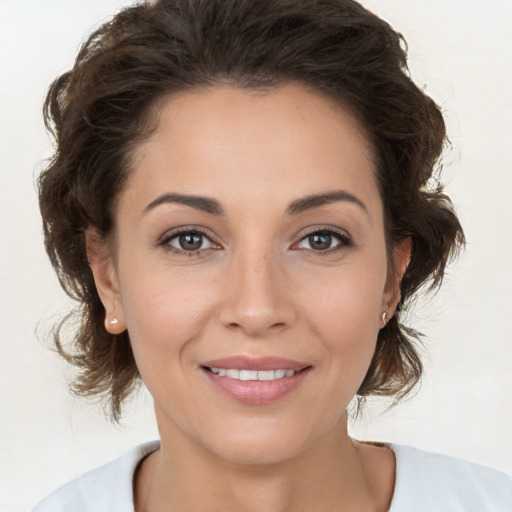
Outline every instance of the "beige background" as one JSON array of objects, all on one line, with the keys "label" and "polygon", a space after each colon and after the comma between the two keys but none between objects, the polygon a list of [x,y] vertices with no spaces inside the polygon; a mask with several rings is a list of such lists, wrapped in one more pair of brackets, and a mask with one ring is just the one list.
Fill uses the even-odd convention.
[{"label": "beige background", "polygon": [[[444,288],[436,297],[419,304],[412,323],[425,332],[426,372],[422,388],[414,399],[382,415],[385,404],[377,401],[351,430],[357,437],[406,443],[474,460],[512,473],[512,371],[512,343],[509,326],[512,314],[512,102],[509,90],[512,79],[512,0],[366,0],[366,4],[405,34],[410,46],[411,69],[416,82],[436,98],[446,113],[454,149],[446,158],[446,179],[470,241],[463,259],[449,270]],[[128,408],[121,427],[107,423],[98,409],[68,396],[64,365],[36,338],[35,327],[44,332],[55,318],[69,307],[47,261],[41,244],[40,224],[33,181],[51,145],[42,127],[41,106],[46,88],[52,79],[70,65],[79,44],[90,27],[129,2],[118,0],[0,0],[0,389],[2,393],[0,421],[0,511],[21,512],[69,478],[110,459],[135,444],[156,437],[150,401],[144,391]]]}]

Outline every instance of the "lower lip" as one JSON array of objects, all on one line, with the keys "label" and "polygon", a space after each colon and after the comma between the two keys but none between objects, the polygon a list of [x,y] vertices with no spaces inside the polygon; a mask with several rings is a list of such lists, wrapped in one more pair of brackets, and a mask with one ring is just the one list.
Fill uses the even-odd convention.
[{"label": "lower lip", "polygon": [[253,405],[261,405],[273,403],[283,398],[291,393],[301,385],[311,368],[307,368],[301,371],[296,373],[291,377],[287,377],[270,381],[244,381],[217,375],[203,368],[202,370],[216,389],[228,396],[242,403]]}]

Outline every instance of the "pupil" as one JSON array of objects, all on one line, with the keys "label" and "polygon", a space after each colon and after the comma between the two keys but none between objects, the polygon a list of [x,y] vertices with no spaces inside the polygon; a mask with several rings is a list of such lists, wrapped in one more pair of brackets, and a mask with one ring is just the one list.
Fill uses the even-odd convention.
[{"label": "pupil", "polygon": [[314,234],[316,235],[311,235],[309,238],[310,244],[312,248],[317,249],[324,250],[329,248],[331,244],[331,236],[327,234]]},{"label": "pupil", "polygon": [[190,233],[188,234],[180,235],[179,240],[180,244],[183,249],[190,250],[197,250],[201,248],[202,242],[202,235],[198,234]]}]

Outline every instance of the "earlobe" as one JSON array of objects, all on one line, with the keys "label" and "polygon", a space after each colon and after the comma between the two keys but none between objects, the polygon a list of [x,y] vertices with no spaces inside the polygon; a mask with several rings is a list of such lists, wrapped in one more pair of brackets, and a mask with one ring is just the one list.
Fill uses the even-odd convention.
[{"label": "earlobe", "polygon": [[105,329],[111,334],[119,334],[126,329],[116,269],[114,263],[111,253],[104,238],[93,228],[86,229],[86,246],[89,265],[92,271],[97,291],[101,301],[105,309]]}]

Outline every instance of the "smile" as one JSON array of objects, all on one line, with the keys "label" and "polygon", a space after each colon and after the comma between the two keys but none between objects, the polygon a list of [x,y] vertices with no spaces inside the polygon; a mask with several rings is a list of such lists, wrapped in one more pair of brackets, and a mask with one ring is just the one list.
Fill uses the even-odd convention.
[{"label": "smile", "polygon": [[256,358],[240,355],[202,362],[199,366],[210,385],[215,390],[229,399],[252,406],[270,404],[284,399],[300,388],[313,369],[313,365],[303,362],[277,357],[262,357]]},{"label": "smile", "polygon": [[293,376],[296,372],[293,370],[282,369],[270,370],[261,370],[259,371],[246,369],[238,370],[240,369],[207,367],[211,372],[220,376],[221,377],[226,377],[230,379],[245,381],[271,381],[279,379],[294,377]]}]

